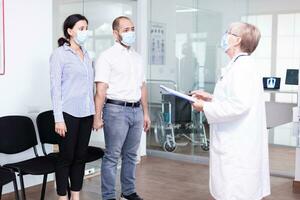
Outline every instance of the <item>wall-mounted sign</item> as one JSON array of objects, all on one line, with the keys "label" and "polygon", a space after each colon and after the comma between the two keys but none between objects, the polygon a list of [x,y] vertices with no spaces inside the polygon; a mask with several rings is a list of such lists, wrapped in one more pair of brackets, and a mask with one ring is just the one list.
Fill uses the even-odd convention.
[{"label": "wall-mounted sign", "polygon": [[166,25],[161,23],[152,22],[151,24],[150,31],[150,47],[151,45],[150,54],[150,64],[153,65],[165,65],[165,61],[166,51],[165,53],[166,47]]},{"label": "wall-mounted sign", "polygon": [[0,6],[0,38],[0,75],[4,75],[5,73],[5,31],[4,16],[4,0],[0,0],[1,1]]}]

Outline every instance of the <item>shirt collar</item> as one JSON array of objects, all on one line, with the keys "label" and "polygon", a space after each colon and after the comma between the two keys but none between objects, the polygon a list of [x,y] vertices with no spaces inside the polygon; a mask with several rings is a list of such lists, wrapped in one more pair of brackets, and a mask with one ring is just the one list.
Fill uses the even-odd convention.
[{"label": "shirt collar", "polygon": [[118,42],[115,42],[114,46],[116,46],[114,47],[118,49],[122,52],[125,51],[129,52],[133,52],[134,51],[133,47],[131,47],[127,48],[122,45]]},{"label": "shirt collar", "polygon": [[[66,42],[63,46],[64,50],[66,51],[70,51],[75,54],[76,54],[75,50],[73,50]],[[84,47],[80,47],[84,55],[88,52],[87,51]]]}]

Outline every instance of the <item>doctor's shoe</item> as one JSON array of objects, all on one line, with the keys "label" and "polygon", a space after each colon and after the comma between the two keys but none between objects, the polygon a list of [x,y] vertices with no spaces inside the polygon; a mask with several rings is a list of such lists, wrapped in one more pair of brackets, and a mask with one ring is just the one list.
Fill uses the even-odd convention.
[{"label": "doctor's shoe", "polygon": [[139,196],[136,194],[138,193],[133,193],[127,196],[122,194],[121,195],[120,200],[144,200]]}]

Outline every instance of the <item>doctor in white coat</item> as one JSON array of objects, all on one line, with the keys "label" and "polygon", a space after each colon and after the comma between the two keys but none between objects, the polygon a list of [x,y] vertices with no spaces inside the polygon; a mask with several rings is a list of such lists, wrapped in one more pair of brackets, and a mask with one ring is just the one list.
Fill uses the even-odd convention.
[{"label": "doctor in white coat", "polygon": [[197,102],[192,105],[198,111],[204,111],[211,129],[210,136],[211,147],[210,152],[210,191],[213,197],[218,200],[259,200],[270,194],[270,181],[268,151],[268,138],[266,126],[265,106],[261,72],[262,70],[253,61],[250,55],[256,48],[260,39],[260,32],[255,26],[246,23],[239,22],[231,24],[228,30],[222,39],[221,45],[224,50],[231,60],[227,67],[223,68],[221,75],[216,85],[213,96],[206,92],[196,91],[193,92],[193,96],[197,98]]}]

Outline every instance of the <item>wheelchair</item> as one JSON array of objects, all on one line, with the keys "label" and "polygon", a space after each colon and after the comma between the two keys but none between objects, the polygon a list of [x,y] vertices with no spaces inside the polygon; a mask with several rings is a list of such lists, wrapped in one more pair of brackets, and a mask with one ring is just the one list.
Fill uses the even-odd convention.
[{"label": "wheelchair", "polygon": [[[204,116],[203,112],[198,112],[193,110],[191,104],[187,101],[178,97],[168,94],[162,94],[161,108],[161,112],[157,112],[157,119],[156,123],[154,127],[155,141],[162,146],[163,150],[167,152],[174,152],[178,146],[184,146],[190,143],[194,145],[200,145],[201,149],[205,151],[209,151],[209,140],[207,137],[204,124]],[[186,139],[189,142],[180,143],[175,141],[183,139],[182,138]]]}]

